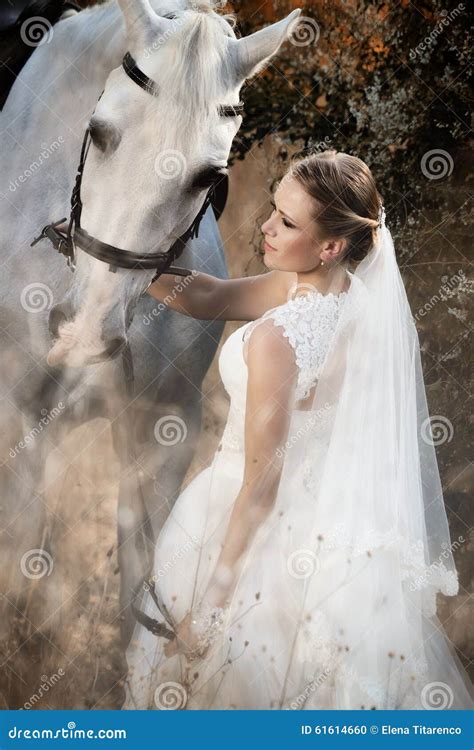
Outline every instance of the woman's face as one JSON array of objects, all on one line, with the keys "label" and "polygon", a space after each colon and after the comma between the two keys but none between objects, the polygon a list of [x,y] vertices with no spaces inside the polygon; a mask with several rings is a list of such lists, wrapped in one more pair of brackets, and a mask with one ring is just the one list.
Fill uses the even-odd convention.
[{"label": "woman's face", "polygon": [[314,209],[314,201],[300,184],[292,177],[284,177],[274,194],[273,212],[267,221],[261,227],[265,239],[264,250],[264,262],[268,269],[302,273],[313,270],[319,263],[319,257],[322,247],[321,242],[317,235],[317,226],[312,216]]}]

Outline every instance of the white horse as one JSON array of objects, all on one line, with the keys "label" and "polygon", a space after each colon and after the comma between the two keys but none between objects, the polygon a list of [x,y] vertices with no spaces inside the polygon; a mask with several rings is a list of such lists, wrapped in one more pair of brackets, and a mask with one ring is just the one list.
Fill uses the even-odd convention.
[{"label": "white horse", "polygon": [[[208,191],[206,176],[224,168],[242,117],[219,117],[218,106],[238,104],[241,85],[265,66],[289,34],[300,11],[243,39],[235,36],[232,19],[217,12],[213,1],[119,0],[94,7],[60,20],[33,53],[12,88],[0,119],[2,137],[0,215],[1,262],[2,410],[5,425],[2,480],[2,602],[25,611],[25,586],[39,575],[24,575],[28,562],[54,561],[55,538],[45,532],[47,516],[40,488],[44,487],[43,471],[49,451],[74,427],[99,415],[110,419],[121,472],[118,508],[118,547],[124,644],[128,643],[133,622],[129,603],[150,567],[154,542],[176,497],[192,456],[201,421],[201,385],[218,345],[224,323],[191,320],[168,309],[155,316],[156,301],[144,293],[154,271],[116,270],[78,249],[74,275],[46,239],[31,249],[29,244],[43,226],[67,215],[84,130],[90,124],[92,139],[82,182],[82,226],[94,237],[119,248],[141,253],[167,251],[175,238],[190,226]],[[221,239],[211,208],[204,216],[199,237],[189,241],[178,265],[225,278],[227,274]],[[60,608],[56,571],[41,580],[42,613],[29,606],[28,617],[35,623]],[[151,96],[126,75],[120,62],[128,49],[141,69],[160,86],[160,96]],[[169,447],[155,439],[157,420],[164,415],[171,420],[180,414],[187,436]],[[108,356],[126,341],[132,349],[135,393],[125,396],[121,359]]]}]

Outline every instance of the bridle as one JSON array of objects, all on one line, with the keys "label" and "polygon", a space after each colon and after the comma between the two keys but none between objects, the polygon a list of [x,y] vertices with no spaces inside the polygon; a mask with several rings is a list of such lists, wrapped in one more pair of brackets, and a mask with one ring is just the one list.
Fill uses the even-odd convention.
[{"label": "bridle", "polygon": [[[82,208],[80,191],[84,167],[91,141],[90,131],[88,127],[84,135],[75,182],[71,197],[71,207],[68,227],[65,233],[56,228],[66,221],[67,217],[45,226],[38,237],[34,239],[30,246],[34,245],[44,238],[49,239],[56,250],[66,257],[69,266],[73,272],[76,264],[76,241],[84,252],[97,259],[109,264],[109,271],[115,272],[119,268],[141,270],[156,269],[151,284],[162,274],[191,275],[192,271],[170,265],[182,254],[188,239],[198,236],[201,220],[211,204],[217,219],[222,209],[216,189],[219,186],[227,191],[229,178],[225,174],[211,186],[200,210],[189,228],[178,238],[167,252],[142,254],[112,246],[91,236],[80,224]],[[122,65],[127,75],[143,89],[153,96],[157,96],[159,92],[159,85],[142,72],[128,51],[123,58]],[[129,398],[133,398],[134,386],[134,376],[133,359],[130,345],[127,341],[120,351],[124,376],[125,392]],[[135,594],[131,607],[135,617],[153,633],[170,638],[174,636],[174,631],[159,623],[140,611],[135,604]],[[134,427],[132,412],[128,409],[124,409],[124,417],[128,422],[127,441],[134,465],[138,463],[133,435]],[[230,117],[244,113],[244,103],[239,101],[238,105],[220,105],[217,110],[220,116]],[[140,502],[146,516],[146,506],[140,482],[139,483]],[[160,603],[153,589],[152,593],[155,603]]]},{"label": "bridle", "polygon": [[[170,265],[182,254],[188,239],[198,236],[201,220],[211,204],[217,219],[225,204],[228,186],[228,177],[224,174],[218,181],[214,181],[199,212],[188,229],[176,240],[167,252],[142,254],[107,244],[91,236],[81,225],[82,202],[81,197],[81,185],[84,167],[92,139],[90,129],[86,128],[82,144],[80,158],[71,199],[70,217],[66,233],[57,228],[66,221],[67,217],[46,225],[39,236],[32,241],[31,247],[43,239],[49,239],[56,250],[66,257],[68,265],[73,272],[76,265],[76,243],[84,252],[97,259],[109,264],[109,271],[115,272],[118,268],[140,270],[155,269],[155,274],[151,282],[155,281],[161,274],[173,274],[183,276],[191,275],[192,271]],[[127,76],[148,93],[156,97],[159,93],[159,85],[142,72],[131,55],[128,51],[121,62]],[[121,354],[125,390],[125,394],[132,400],[134,389],[134,370],[132,353],[130,343],[126,342],[114,355]],[[134,425],[132,409],[124,409],[124,418],[127,422],[126,438],[131,457],[135,465],[138,463],[134,440]],[[220,116],[230,117],[243,114],[244,108],[243,102],[239,101],[238,106],[220,105],[217,110]],[[146,516],[146,506],[140,481],[139,484],[140,502]],[[158,632],[171,637],[173,632],[158,625]],[[132,604],[132,610],[138,618],[146,618],[145,614],[139,612]]]},{"label": "bridle", "polygon": [[[68,264],[74,272],[76,264],[76,243],[90,256],[109,264],[109,271],[114,272],[119,268],[138,270],[155,269],[154,281],[162,274],[167,273],[185,276],[192,274],[190,270],[176,267],[171,265],[182,253],[189,239],[198,236],[201,221],[209,206],[212,205],[218,219],[219,209],[217,187],[227,189],[228,176],[224,175],[213,183],[208,192],[201,208],[190,226],[173,244],[168,251],[144,254],[122,249],[103,242],[91,236],[80,224],[82,211],[81,186],[84,167],[91,142],[91,134],[88,126],[85,132],[82,144],[79,164],[71,197],[71,207],[68,227],[66,232],[60,231],[57,227],[66,221],[67,217],[45,226],[29,246],[33,246],[43,239],[49,239],[57,251],[66,257]],[[158,96],[160,91],[159,85],[145,74],[138,66],[130,53],[126,52],[121,64],[127,76],[152,96]],[[243,102],[239,101],[237,105],[219,105],[218,112],[219,116],[230,117],[243,114],[244,108]]]}]

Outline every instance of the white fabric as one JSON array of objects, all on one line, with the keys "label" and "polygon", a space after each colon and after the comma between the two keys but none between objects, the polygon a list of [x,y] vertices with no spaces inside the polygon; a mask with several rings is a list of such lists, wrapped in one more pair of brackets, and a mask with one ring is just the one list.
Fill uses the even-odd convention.
[{"label": "white fabric", "polygon": [[298,378],[295,393],[295,400],[305,399],[317,381],[334,333],[336,328],[341,308],[347,298],[347,291],[337,295],[332,293],[325,295],[314,289],[310,289],[305,294],[297,296],[286,303],[266,312],[260,319],[251,323],[244,332],[243,337],[245,342],[254,327],[267,318],[271,318],[276,325],[282,326],[284,335],[289,341],[294,350],[296,363],[299,369]]},{"label": "white fabric", "polygon": [[[436,592],[456,595],[458,585],[434,447],[426,437],[427,407],[416,331],[396,261],[390,234],[383,224],[375,248],[350,276],[350,289],[338,299],[316,293],[268,311],[293,346],[300,369],[297,394],[300,398],[318,380],[310,410],[293,410],[277,501],[267,521],[259,528],[242,567],[222,635],[202,659],[190,663],[180,654],[165,659],[162,640],[138,625],[126,655],[130,667],[124,708],[174,709],[366,709],[472,708],[471,685],[436,615]],[[160,600],[177,623],[199,602],[215,566],[235,498],[240,490],[244,466],[244,426],[247,377],[242,338],[253,322],[232,333],[221,349],[218,368],[231,400],[226,428],[211,465],[194,478],[179,497],[157,541],[154,574]],[[144,604],[147,615],[164,620],[150,595]]]}]

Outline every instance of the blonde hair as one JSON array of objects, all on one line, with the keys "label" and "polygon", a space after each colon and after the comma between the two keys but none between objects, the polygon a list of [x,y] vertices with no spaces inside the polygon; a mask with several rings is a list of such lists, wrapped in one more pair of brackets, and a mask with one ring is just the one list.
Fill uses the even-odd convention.
[{"label": "blonde hair", "polygon": [[382,201],[377,189],[374,178],[368,166],[360,158],[341,152],[329,150],[311,154],[294,162],[289,169],[288,176],[296,179],[316,203],[314,218],[322,239],[345,239],[347,243],[344,260],[359,262],[368,254],[373,245],[376,231],[380,223]]}]

